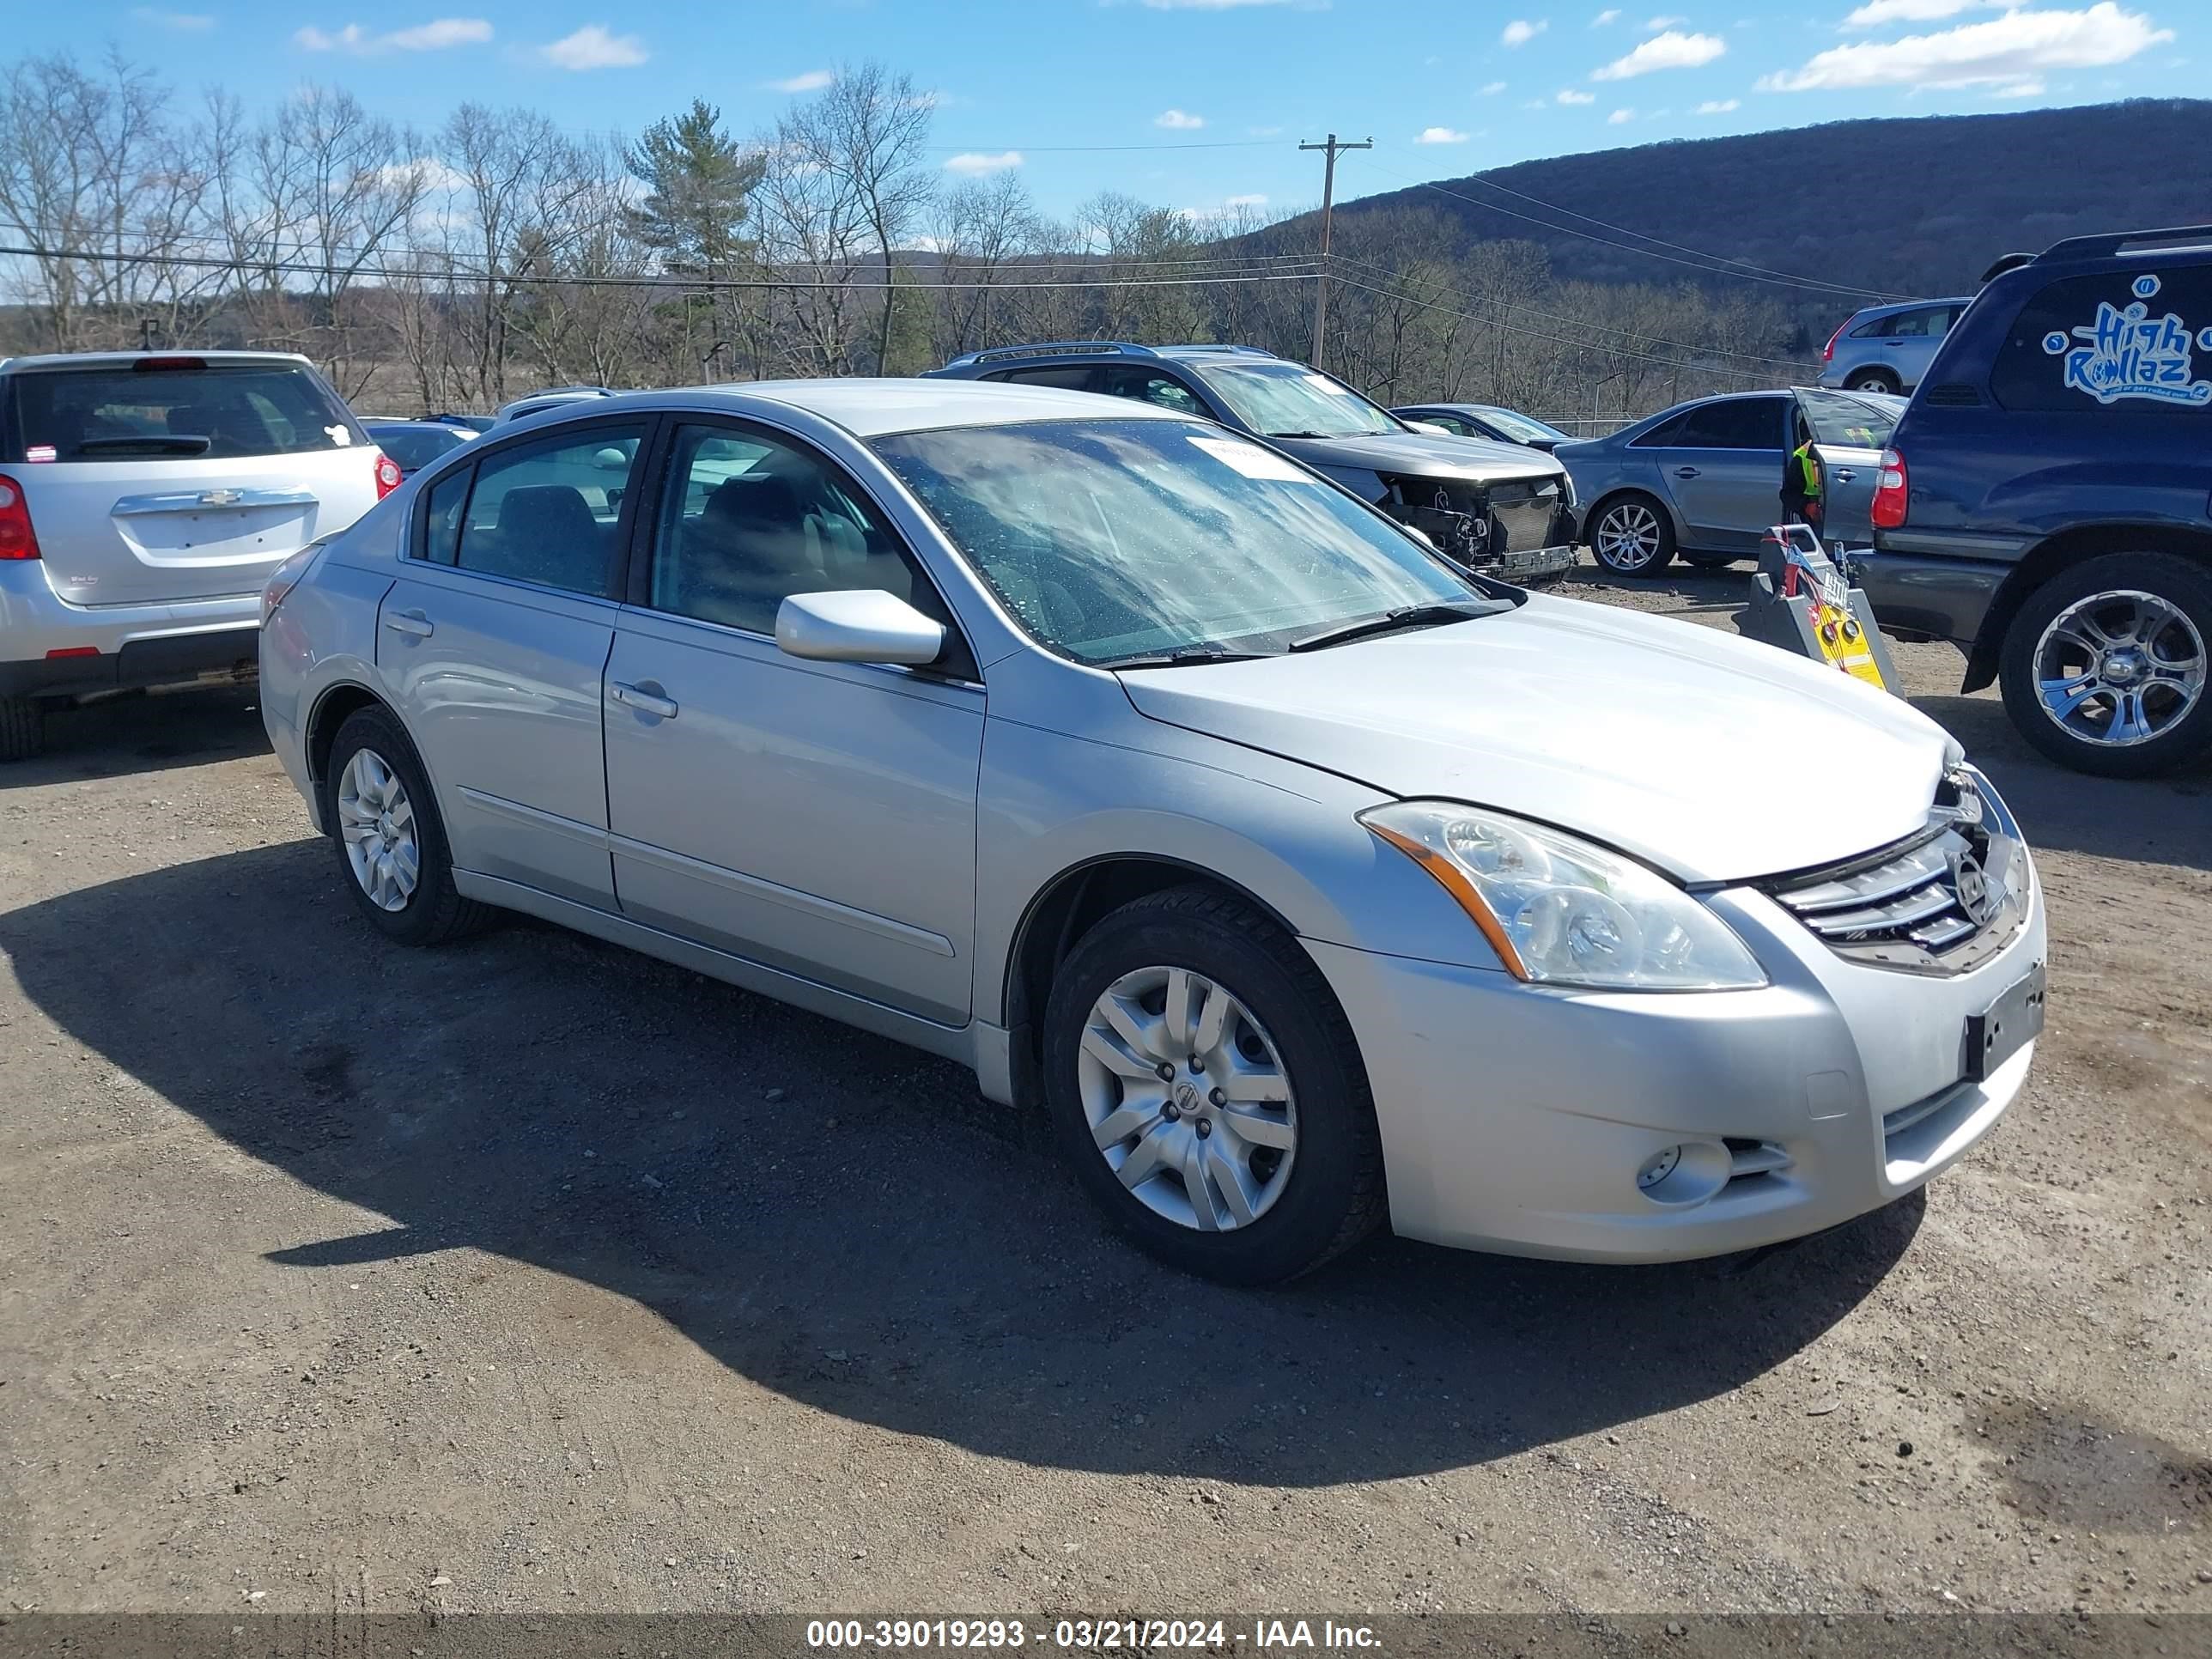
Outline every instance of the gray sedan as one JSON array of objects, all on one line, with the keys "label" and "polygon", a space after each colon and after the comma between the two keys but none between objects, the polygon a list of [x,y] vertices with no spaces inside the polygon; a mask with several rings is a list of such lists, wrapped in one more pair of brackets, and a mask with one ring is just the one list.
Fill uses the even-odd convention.
[{"label": "gray sedan", "polygon": [[1882,395],[1801,389],[1702,398],[1673,407],[1595,441],[1560,444],[1553,453],[1569,469],[1582,509],[1581,535],[1603,568],[1616,575],[1644,578],[1659,574],[1679,553],[1690,563],[1712,568],[1755,554],[1765,532],[1780,520],[1784,460],[1808,428],[1825,466],[1827,501],[1824,535],[1857,546],[1871,541],[1871,505],[1881,453],[1904,410],[1904,400]]},{"label": "gray sedan", "polygon": [[1969,1151],[2022,1088],[2039,1023],[2044,921],[2032,862],[2002,803],[1940,729],[1906,704],[1761,645],[1712,635],[1686,651],[1680,623],[1540,595],[1459,572],[1378,509],[1279,452],[1184,413],[1059,390],[943,380],[845,380],[623,395],[501,429],[441,459],[348,531],[286,562],[263,595],[262,699],[268,729],[363,923],[400,945],[448,941],[503,908],[534,915],[961,1061],[992,1101],[1044,1115],[1091,1197],[1139,1243],[1179,1267],[1248,1284],[1305,1272],[1378,1225],[1440,1243],[1593,1260],[1650,1261],[1741,1249],[1822,1229],[1912,1190]]}]

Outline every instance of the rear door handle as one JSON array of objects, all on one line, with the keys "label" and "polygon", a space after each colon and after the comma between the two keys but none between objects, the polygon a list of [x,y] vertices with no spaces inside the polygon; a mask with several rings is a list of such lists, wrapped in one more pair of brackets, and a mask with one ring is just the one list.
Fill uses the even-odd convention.
[{"label": "rear door handle", "polygon": [[651,682],[638,684],[614,682],[610,684],[610,696],[617,703],[663,720],[673,720],[678,715],[679,707],[676,702],[661,694],[660,689]]},{"label": "rear door handle", "polygon": [[422,611],[414,611],[387,613],[384,619],[384,626],[390,630],[411,637],[426,638],[434,635],[434,625]]},{"label": "rear door handle", "polygon": [[1846,483],[1853,482],[1856,477],[1855,470],[1849,468],[1838,468],[1834,475],[1838,482]]},{"label": "rear door handle", "polygon": [[1699,469],[1693,466],[1681,466],[1675,469],[1675,477],[1686,479],[1699,477]]}]

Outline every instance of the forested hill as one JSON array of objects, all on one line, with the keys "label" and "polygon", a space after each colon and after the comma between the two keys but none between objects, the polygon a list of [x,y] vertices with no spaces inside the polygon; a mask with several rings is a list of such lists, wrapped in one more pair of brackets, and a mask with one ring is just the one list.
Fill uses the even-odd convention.
[{"label": "forested hill", "polygon": [[[1635,240],[1552,210],[1565,209],[1675,244],[1782,271],[1918,296],[1970,293],[1992,258],[2005,251],[2039,249],[2064,236],[2104,230],[2212,222],[2212,100],[2148,100],[1983,115],[1856,120],[1750,135],[1676,142],[1534,161],[1437,184],[1504,212],[1420,186],[1340,203],[1340,216],[1415,207],[1458,220],[1471,240],[1522,240],[1543,243],[1560,275],[1601,282],[1667,282],[1694,277],[1690,267],[1544,228],[1531,218],[1621,242]],[[1358,178],[1347,166],[1339,184]]]}]

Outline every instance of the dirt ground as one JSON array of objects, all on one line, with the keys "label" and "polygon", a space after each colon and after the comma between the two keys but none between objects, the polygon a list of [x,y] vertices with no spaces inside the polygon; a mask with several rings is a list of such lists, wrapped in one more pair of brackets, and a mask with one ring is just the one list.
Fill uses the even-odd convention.
[{"label": "dirt ground", "polygon": [[[782,1612],[2071,1609],[2212,1609],[2212,770],[2156,782],[2105,783],[2054,770],[2024,749],[1990,694],[1960,699],[1949,649],[1903,648],[1911,689],[1990,769],[2036,844],[2051,910],[2051,1024],[2029,1091],[1986,1144],[1923,1195],[1779,1253],[1674,1267],[1603,1269],[1453,1254],[1383,1239],[1288,1291],[1240,1294],[1175,1277],[1104,1237],[1066,1175],[949,1065],[603,945],[522,921],[441,953],[390,948],[356,920],[244,695],[141,700],[60,719],[48,759],[0,771],[0,1610],[770,1610]],[[1687,574],[1629,596],[1584,570],[1572,592],[1724,626],[1747,576]]]}]

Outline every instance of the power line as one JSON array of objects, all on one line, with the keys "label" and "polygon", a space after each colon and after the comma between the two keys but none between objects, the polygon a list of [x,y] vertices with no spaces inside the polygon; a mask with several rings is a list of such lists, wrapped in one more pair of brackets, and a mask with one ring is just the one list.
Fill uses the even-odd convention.
[{"label": "power line", "polygon": [[[1820,280],[1768,272],[1759,267],[1731,262],[1723,257],[1691,250],[1698,258],[1686,258],[1581,231],[1454,191],[1430,181],[1418,180],[1379,167],[1373,169],[1414,187],[1428,190],[1502,216],[1534,224],[1559,234],[1574,237],[1620,251],[1691,268],[1708,274],[1855,297],[1895,298],[1876,289],[1835,284]],[[1626,235],[1636,236],[1641,234],[1625,230]]]},{"label": "power line", "polygon": [[1281,140],[1253,140],[1249,141],[1206,141],[1195,143],[1073,145],[1036,145],[974,143],[957,145],[933,144],[919,147],[931,153],[948,152],[964,153],[1018,151],[1023,154],[1080,153],[1198,150],[1261,148],[1279,149]]}]

